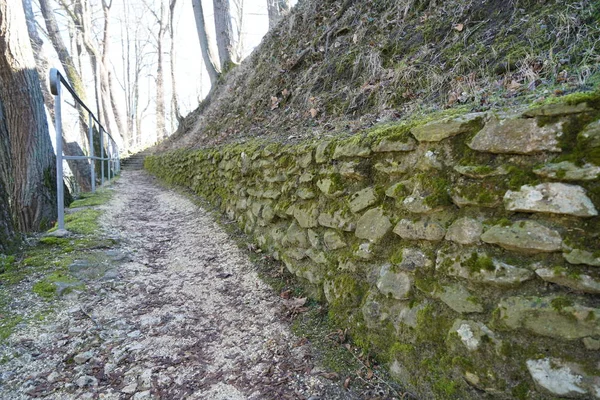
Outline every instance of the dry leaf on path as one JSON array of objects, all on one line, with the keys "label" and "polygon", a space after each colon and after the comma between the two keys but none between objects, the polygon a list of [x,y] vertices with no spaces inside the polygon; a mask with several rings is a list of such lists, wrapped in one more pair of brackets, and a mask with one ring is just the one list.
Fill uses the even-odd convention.
[{"label": "dry leaf on path", "polygon": [[310,112],[312,118],[315,118],[317,116],[318,112],[319,111],[314,108],[311,108],[309,112]]},{"label": "dry leaf on path", "polygon": [[464,24],[460,23],[458,24],[453,27],[456,31],[461,32],[462,32],[464,28]]}]

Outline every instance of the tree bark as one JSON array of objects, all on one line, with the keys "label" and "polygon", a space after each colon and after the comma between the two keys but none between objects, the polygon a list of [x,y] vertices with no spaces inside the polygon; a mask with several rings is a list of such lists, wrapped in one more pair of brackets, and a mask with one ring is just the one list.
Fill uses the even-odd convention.
[{"label": "tree bark", "polygon": [[269,24],[269,29],[271,29],[279,22],[281,18],[289,13],[290,9],[290,0],[267,0],[267,4]]},{"label": "tree bark", "polygon": [[233,31],[231,21],[230,7],[229,0],[213,0],[214,15],[216,38],[218,52],[221,72],[229,70],[232,64],[233,42]]},{"label": "tree bark", "polygon": [[159,29],[156,39],[157,53],[156,100],[156,119],[157,141],[163,140],[167,137],[165,107],[164,82],[163,53],[163,41],[166,28],[164,3],[161,1],[160,15],[156,16]]},{"label": "tree bark", "polygon": [[56,171],[55,158],[50,139],[44,107],[44,103],[32,50],[28,37],[24,11],[21,1],[11,1],[9,6],[6,0],[0,0],[0,99],[7,132],[10,153],[12,181],[7,189],[15,221],[20,231],[25,232],[34,231],[46,228],[56,219]]},{"label": "tree bark", "polygon": [[193,9],[197,27],[197,31],[205,67],[208,73],[212,88],[215,87],[218,81],[219,75],[212,51],[211,50],[209,37],[206,28],[202,4],[201,0],[192,0]]}]

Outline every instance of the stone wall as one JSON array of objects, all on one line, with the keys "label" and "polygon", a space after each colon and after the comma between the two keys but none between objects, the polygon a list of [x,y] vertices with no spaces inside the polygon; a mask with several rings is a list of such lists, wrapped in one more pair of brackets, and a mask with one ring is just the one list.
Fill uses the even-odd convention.
[{"label": "stone wall", "polygon": [[262,250],[280,261],[304,282],[314,296],[327,301],[332,319],[349,330],[355,343],[375,353],[410,390],[426,398],[481,398],[483,391],[496,398],[600,398],[600,220],[597,210],[600,206],[600,103],[584,96],[564,103],[547,105],[516,114],[481,113],[377,127],[354,137],[288,145],[253,142],[213,149],[176,151],[147,158],[146,169],[172,183],[187,186],[214,203],[251,236]]}]

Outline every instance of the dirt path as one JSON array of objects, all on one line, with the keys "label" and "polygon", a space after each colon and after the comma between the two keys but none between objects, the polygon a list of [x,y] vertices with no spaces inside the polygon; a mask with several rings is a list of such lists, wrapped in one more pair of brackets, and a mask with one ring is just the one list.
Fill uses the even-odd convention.
[{"label": "dirt path", "polygon": [[51,321],[16,332],[10,340],[17,356],[0,365],[0,399],[27,399],[33,397],[56,399],[314,399],[343,399],[356,397],[320,376],[312,361],[310,346],[299,341],[282,320],[282,303],[256,275],[249,260],[206,212],[181,195],[161,187],[144,171],[125,171],[115,186],[116,194],[108,205],[102,223],[110,235],[118,237],[127,257],[113,279],[99,279],[88,284],[88,290],[64,301],[64,308]]}]

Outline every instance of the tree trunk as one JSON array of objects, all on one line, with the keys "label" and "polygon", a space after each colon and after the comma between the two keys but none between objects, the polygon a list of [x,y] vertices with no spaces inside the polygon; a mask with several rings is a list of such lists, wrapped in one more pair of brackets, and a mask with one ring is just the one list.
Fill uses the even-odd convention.
[{"label": "tree trunk", "polygon": [[290,0],[267,0],[267,4],[269,24],[269,29],[271,29],[279,22],[281,18],[289,13],[290,9]]},{"label": "tree trunk", "polygon": [[193,9],[197,27],[197,31],[200,43],[201,50],[205,66],[211,82],[211,86],[215,87],[218,81],[219,75],[210,46],[210,41],[207,33],[203,10],[202,4],[201,0],[192,0]]},{"label": "tree trunk", "polygon": [[7,191],[8,184],[11,180],[11,171],[10,146],[8,133],[5,122],[5,119],[2,113],[2,104],[0,100],[0,253],[8,253],[13,249],[17,236],[15,232],[11,209]]},{"label": "tree trunk", "polygon": [[166,26],[164,15],[165,11],[164,3],[161,2],[160,14],[157,19],[157,23],[159,24],[159,30],[156,38],[157,54],[156,88],[156,119],[157,141],[163,140],[167,137],[166,126],[165,106],[164,83],[163,58],[163,43]]},{"label": "tree trunk", "polygon": [[[175,46],[174,17],[174,13],[177,0],[170,0],[169,11],[169,22],[170,44],[170,60],[171,84],[172,88],[171,93],[172,94],[171,101],[172,114],[177,121],[178,125],[182,124],[183,119],[179,107],[177,96],[176,74],[175,71]],[[175,127],[174,132],[177,128]]]},{"label": "tree trunk", "polygon": [[[39,36],[36,26],[33,12],[31,4],[31,0],[22,0],[26,18],[29,36],[35,57],[37,72],[40,77],[47,77],[49,72],[47,58],[42,48],[43,42]],[[81,130],[79,140],[73,133],[69,134],[69,126],[63,126],[63,133],[62,137],[64,154],[70,156],[85,156],[83,149],[87,140],[87,133],[88,125],[85,119],[87,114],[83,108],[78,107],[81,122]],[[91,191],[91,176],[89,162],[85,160],[68,160],[67,162],[81,191]],[[47,85],[42,84],[41,87],[45,105],[52,119],[54,120],[54,98],[51,94]],[[83,141],[80,145],[77,141]]]},{"label": "tree trunk", "polygon": [[49,135],[40,83],[30,43],[28,37],[24,11],[21,1],[11,1],[9,6],[6,0],[0,0],[0,97],[8,135],[12,165],[11,171],[13,181],[7,189],[13,212],[19,230],[25,232],[34,231],[46,228],[56,219],[56,171],[55,158]]},{"label": "tree trunk", "polygon": [[221,72],[229,71],[232,62],[233,44],[233,31],[231,21],[230,7],[229,0],[213,0],[214,16],[217,47],[219,56]]}]

